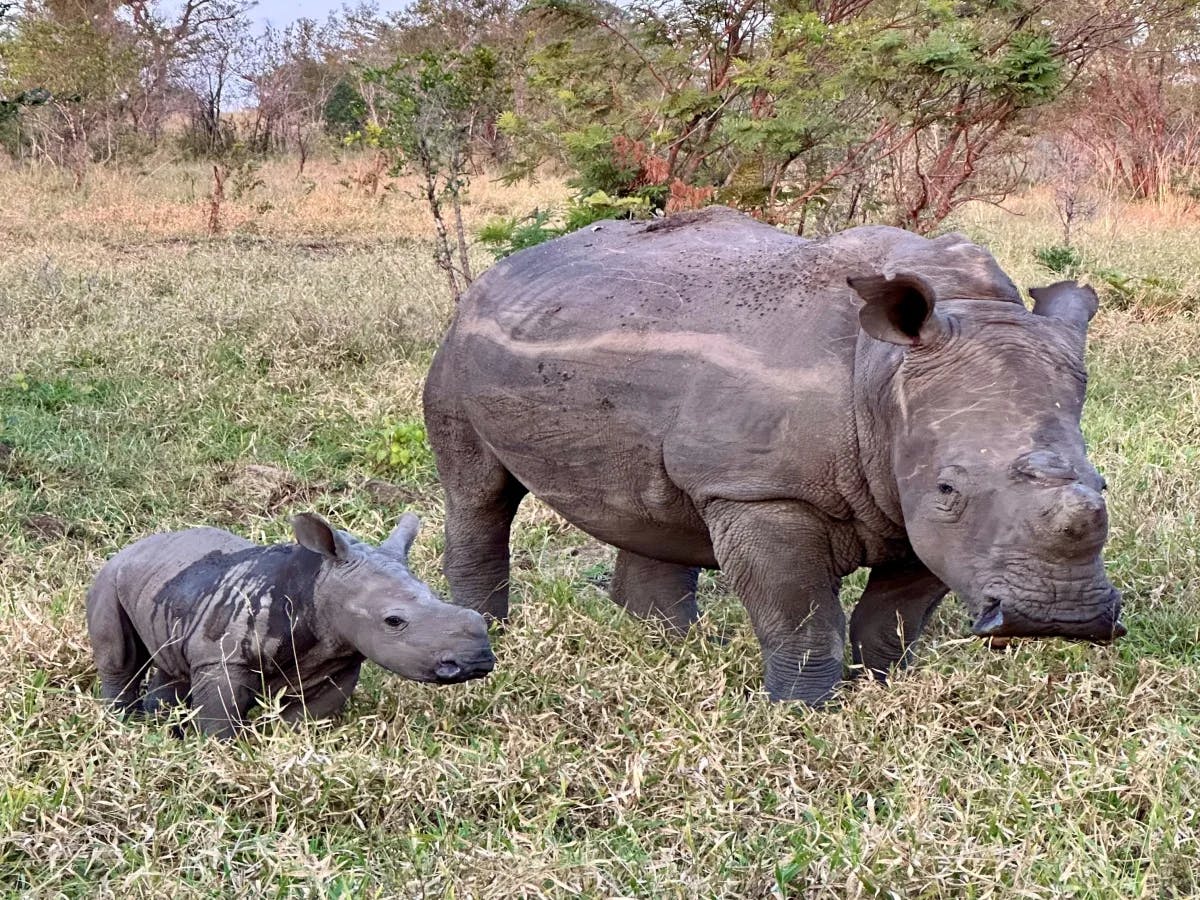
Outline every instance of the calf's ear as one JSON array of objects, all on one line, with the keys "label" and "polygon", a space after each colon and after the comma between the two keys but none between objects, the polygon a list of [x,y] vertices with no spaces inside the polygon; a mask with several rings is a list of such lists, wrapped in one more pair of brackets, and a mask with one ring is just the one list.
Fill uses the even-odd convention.
[{"label": "calf's ear", "polygon": [[406,563],[412,546],[421,525],[420,519],[414,513],[405,513],[390,534],[379,546],[379,551]]},{"label": "calf's ear", "polygon": [[944,325],[935,309],[935,293],[931,284],[915,273],[898,273],[893,276],[871,275],[847,278],[847,283],[865,302],[859,313],[860,323],[864,331],[875,339],[903,346],[914,346],[932,341],[942,333]]},{"label": "calf's ear", "polygon": [[297,543],[306,548],[328,558],[343,561],[350,556],[350,545],[342,535],[320,516],[313,513],[303,513],[292,517],[291,522]]}]

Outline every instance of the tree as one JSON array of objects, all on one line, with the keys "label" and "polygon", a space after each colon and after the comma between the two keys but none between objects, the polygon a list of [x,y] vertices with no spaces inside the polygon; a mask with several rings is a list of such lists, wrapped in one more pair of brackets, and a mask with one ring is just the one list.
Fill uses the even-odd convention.
[{"label": "tree", "polygon": [[[193,112],[196,105],[197,69],[205,67],[204,58],[214,54],[229,59],[230,30],[245,37],[248,27],[246,13],[252,4],[246,0],[184,0],[178,5],[168,5],[159,0],[123,0],[123,9],[127,11],[140,55],[143,60],[140,89],[129,101],[128,108],[136,127],[152,141],[160,139],[164,121],[173,112]],[[212,85],[205,77],[204,92],[208,93]],[[207,117],[213,118],[211,107]]]},{"label": "tree", "polygon": [[[368,130],[368,139],[391,156],[393,173],[411,170],[420,179],[423,197],[435,223],[435,261],[445,274],[451,294],[456,302],[473,280],[461,207],[468,187],[472,144],[480,124],[494,119],[509,93],[500,55],[483,46],[469,51],[440,54],[429,52],[401,59],[388,69],[368,71],[367,80],[380,88],[377,104],[380,124]],[[452,217],[453,240],[446,219],[447,206]]]},{"label": "tree", "polygon": [[1134,40],[1129,40],[1097,60],[1075,101],[1065,107],[1061,120],[1065,130],[1090,151],[1095,167],[1106,174],[1115,187],[1138,200],[1157,200],[1177,190],[1200,195],[1200,7],[1194,5],[1182,15],[1145,23]]},{"label": "tree", "polygon": [[4,45],[3,68],[0,72],[0,94],[23,98],[22,102],[10,101],[7,116],[19,117],[16,150],[72,167],[78,181],[91,158],[111,158],[115,152],[122,120],[121,101],[137,84],[138,60],[121,23],[109,7],[60,4],[27,10],[13,21]]},{"label": "tree", "polygon": [[248,95],[248,86],[240,74],[246,64],[251,45],[249,20],[245,13],[247,6],[231,3],[213,9],[210,20],[204,29],[195,33],[189,43],[187,56],[180,60],[178,79],[189,101],[190,128],[185,140],[189,150],[200,155],[219,156],[232,148],[235,138],[232,130],[222,118],[229,101]]},{"label": "tree", "polygon": [[338,139],[344,139],[355,133],[362,131],[365,126],[365,103],[362,95],[350,78],[343,76],[335,82],[322,108],[322,119],[325,131]]},{"label": "tree", "polygon": [[547,155],[564,160],[579,173],[581,190],[599,186],[643,195],[655,207],[666,207],[672,192],[713,190],[717,198],[800,229],[833,230],[869,215],[924,232],[932,229],[968,198],[1001,198],[1016,184],[1014,173],[1000,171],[1035,112],[1065,92],[1097,54],[1128,42],[1152,18],[1177,14],[1176,0],[1152,0],[1121,6],[1012,0],[996,4],[948,3],[940,0],[707,0],[697,3],[645,0],[619,6],[593,0],[544,0],[538,5],[550,22],[531,61],[528,84],[535,95],[525,114],[507,117],[504,123],[529,151],[520,171],[531,172]]}]

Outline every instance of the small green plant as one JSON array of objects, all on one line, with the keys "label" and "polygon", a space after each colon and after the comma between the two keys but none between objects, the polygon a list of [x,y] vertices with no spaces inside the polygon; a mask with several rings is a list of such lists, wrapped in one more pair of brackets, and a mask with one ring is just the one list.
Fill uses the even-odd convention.
[{"label": "small green plant", "polygon": [[542,210],[535,208],[532,213],[524,217],[508,217],[492,220],[479,229],[477,236],[481,243],[487,245],[494,258],[499,260],[519,251],[545,242],[564,233],[562,228],[548,225],[553,215],[553,210]]},{"label": "small green plant", "polygon": [[1056,245],[1039,248],[1035,251],[1035,256],[1042,264],[1053,272],[1069,277],[1075,277],[1081,272],[1083,260],[1081,253],[1074,247],[1063,245]]},{"label": "small green plant", "polygon": [[596,191],[586,196],[574,198],[568,204],[560,226],[550,225],[555,215],[554,209],[545,210],[535,209],[525,217],[510,217],[493,220],[484,225],[476,234],[480,242],[486,245],[497,260],[522,250],[583,228],[600,220],[616,218],[647,218],[651,213],[651,204],[647,198],[639,196],[613,197],[602,191]]},{"label": "small green plant", "polygon": [[1092,274],[1102,281],[1122,298],[1127,299],[1133,295],[1135,288],[1135,276],[1113,268],[1096,267],[1092,270]]},{"label": "small green plant", "polygon": [[433,470],[433,459],[424,424],[418,420],[408,420],[384,428],[371,439],[367,447],[368,458],[374,467],[390,474],[412,479],[418,479],[430,475]]}]

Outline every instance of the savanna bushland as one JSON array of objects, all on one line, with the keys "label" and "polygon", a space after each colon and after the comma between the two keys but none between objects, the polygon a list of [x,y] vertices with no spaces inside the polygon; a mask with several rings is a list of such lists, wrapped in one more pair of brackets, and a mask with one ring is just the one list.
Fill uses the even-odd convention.
[{"label": "savanna bushland", "polygon": [[[1200,225],[1194,7],[1187,4],[944,4],[931,2],[540,4],[419,2],[400,16],[365,8],[258,34],[237,2],[0,4],[0,891],[9,896],[893,896],[1176,897],[1200,895]],[[1110,490],[1110,577],[1125,596],[1128,636],[1111,647],[1017,641],[1000,653],[971,638],[953,597],[938,612],[912,668],[886,687],[862,680],[823,713],[765,702],[757,643],[718,573],[703,576],[701,626],[681,642],[625,617],[603,595],[614,555],[529,497],[514,529],[514,620],[494,638],[500,666],[487,680],[436,690],[368,668],[346,713],[331,723],[284,726],[271,702],[232,743],[172,733],[185,717],[123,723],[101,709],[83,618],[84,591],[104,558],[151,532],[210,523],[260,541],[289,539],[288,515],[311,508],[369,540],[381,539],[404,510],[425,518],[410,565],[440,589],[442,499],[419,414],[421,381],[459,295],[494,257],[608,215],[654,215],[716,201],[812,236],[862,222],[892,222],[931,234],[956,228],[988,248],[1022,287],[1075,276],[1096,285],[1102,307],[1091,327],[1085,437]],[[844,588],[848,605],[863,587],[862,572]]]}]

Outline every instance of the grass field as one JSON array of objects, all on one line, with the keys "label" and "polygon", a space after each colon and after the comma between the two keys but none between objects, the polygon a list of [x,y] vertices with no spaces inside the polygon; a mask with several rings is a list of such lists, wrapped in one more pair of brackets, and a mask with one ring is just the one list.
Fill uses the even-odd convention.
[{"label": "grass field", "polygon": [[[289,513],[314,508],[364,538],[379,539],[404,509],[425,517],[412,567],[440,588],[441,497],[426,456],[403,426],[419,420],[419,385],[452,309],[431,259],[423,213],[400,189],[371,197],[346,176],[355,163],[313,167],[303,180],[284,167],[263,169],[224,210],[225,232],[207,237],[204,169],[167,165],[142,173],[94,173],[79,192],[53,174],[0,173],[0,893],[31,896],[776,897],[1200,897],[1200,263],[1200,224],[1160,211],[1109,209],[1086,225],[1079,240],[1087,266],[1116,284],[1094,324],[1086,434],[1111,491],[1111,578],[1125,593],[1130,636],[1112,648],[1028,642],[995,654],[969,638],[958,603],[945,603],[923,647],[921,665],[886,689],[866,683],[849,691],[840,710],[814,713],[764,702],[757,650],[740,607],[714,576],[704,579],[705,618],[698,634],[677,644],[620,615],[601,592],[612,554],[532,501],[523,508],[514,539],[515,621],[496,642],[501,665],[489,679],[443,690],[407,683],[370,667],[347,713],[334,723],[289,729],[266,712],[232,744],[171,736],[169,724],[119,723],[100,709],[83,617],[84,591],[102,560],[129,541],[156,530],[215,523],[256,539],[286,539]],[[1042,198],[1017,202],[1018,217],[990,208],[968,209],[955,224],[988,246],[1022,285],[1054,281],[1033,254],[1057,241],[1052,212]],[[472,216],[526,210],[562,192],[554,182],[510,191],[478,180]],[[380,472],[372,460],[394,440],[413,453],[407,466]]]}]

